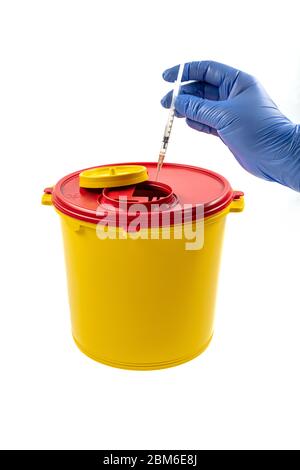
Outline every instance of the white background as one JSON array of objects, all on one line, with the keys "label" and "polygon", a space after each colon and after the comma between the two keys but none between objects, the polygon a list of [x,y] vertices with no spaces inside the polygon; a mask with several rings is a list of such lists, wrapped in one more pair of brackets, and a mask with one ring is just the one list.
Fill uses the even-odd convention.
[{"label": "white background", "polygon": [[93,165],[123,161],[155,160],[167,112],[160,107],[160,99],[169,88],[160,76],[164,69],[182,61],[212,59],[233,65],[257,76],[282,110],[294,121],[300,121],[300,67],[297,1],[187,1],[82,1],[48,0],[26,1],[2,0],[0,4],[1,226],[1,235],[0,415],[0,447],[7,449],[119,449],[223,449],[300,448],[300,387],[299,370],[300,340],[299,281],[300,249],[299,194],[281,186],[260,180],[244,172],[227,149],[217,138],[197,133],[177,119],[169,150],[168,161],[190,163],[215,170],[227,177],[235,189],[244,190],[247,204],[243,214],[229,214],[219,287],[215,336],[207,351],[202,356],[180,367],[152,372],[140,372],[117,370],[94,362],[78,351],[71,337],[62,246],[58,217],[51,208],[40,206],[41,190],[69,172]]}]

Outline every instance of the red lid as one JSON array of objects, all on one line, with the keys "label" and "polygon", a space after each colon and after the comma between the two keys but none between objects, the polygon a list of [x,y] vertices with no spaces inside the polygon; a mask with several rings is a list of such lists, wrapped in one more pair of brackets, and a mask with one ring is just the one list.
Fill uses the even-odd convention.
[{"label": "red lid", "polygon": [[[188,165],[165,163],[160,172],[158,182],[153,181],[156,173],[156,162],[137,163],[147,168],[149,180],[135,185],[114,188],[96,189],[79,188],[79,176],[81,170],[64,177],[53,187],[52,200],[54,205],[60,212],[77,219],[92,223],[116,224],[127,229],[131,221],[136,218],[138,212],[141,219],[151,219],[152,226],[162,226],[177,223],[181,220],[186,222],[190,220],[196,220],[201,212],[197,211],[197,207],[203,207],[205,218],[225,209],[237,195],[232,189],[228,181],[220,175],[208,170]],[[128,164],[121,163],[113,166]]]}]

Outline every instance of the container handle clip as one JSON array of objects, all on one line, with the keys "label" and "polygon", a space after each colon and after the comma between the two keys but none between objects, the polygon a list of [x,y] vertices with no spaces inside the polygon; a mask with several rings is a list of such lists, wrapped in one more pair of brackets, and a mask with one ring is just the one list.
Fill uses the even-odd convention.
[{"label": "container handle clip", "polygon": [[241,191],[234,191],[233,193],[233,197],[232,201],[230,205],[230,212],[239,212],[243,211],[244,207],[244,193]]},{"label": "container handle clip", "polygon": [[52,205],[52,197],[53,185],[52,187],[48,187],[44,189],[44,192],[42,196],[41,203],[44,205]]}]

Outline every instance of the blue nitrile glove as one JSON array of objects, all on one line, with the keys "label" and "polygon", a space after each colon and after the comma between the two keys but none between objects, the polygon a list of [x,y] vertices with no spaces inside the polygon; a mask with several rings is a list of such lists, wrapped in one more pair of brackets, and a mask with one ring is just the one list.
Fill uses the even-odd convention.
[{"label": "blue nitrile glove", "polygon": [[[185,63],[183,81],[194,81],[182,86],[180,94],[177,98],[175,104],[177,116],[186,118],[187,124],[194,129],[219,136],[228,147],[242,167],[251,173],[267,180],[276,181],[300,192],[300,126],[293,123],[282,114],[263,88],[255,78],[243,72],[223,64],[211,61]],[[163,72],[163,78],[169,82],[173,82],[177,77],[178,65]],[[170,107],[172,92],[169,92],[162,100],[162,106]]]}]

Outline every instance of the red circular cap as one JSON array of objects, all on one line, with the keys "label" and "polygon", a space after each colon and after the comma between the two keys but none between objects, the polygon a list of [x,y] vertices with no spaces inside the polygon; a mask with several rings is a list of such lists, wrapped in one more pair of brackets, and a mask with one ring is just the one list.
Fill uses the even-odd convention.
[{"label": "red circular cap", "polygon": [[[130,186],[100,189],[87,189],[79,187],[79,175],[81,170],[64,177],[53,187],[52,200],[54,205],[60,212],[77,219],[92,223],[114,224],[128,229],[129,225],[138,215],[141,222],[151,219],[151,226],[161,226],[196,220],[202,216],[208,217],[224,209],[236,196],[229,183],[224,177],[212,171],[188,165],[165,163],[160,172],[158,182],[154,181],[157,163],[153,162],[145,163],[138,163],[146,167],[149,175],[149,181]],[[122,163],[113,166],[126,164]]]}]

